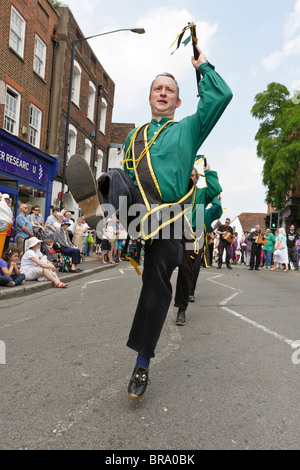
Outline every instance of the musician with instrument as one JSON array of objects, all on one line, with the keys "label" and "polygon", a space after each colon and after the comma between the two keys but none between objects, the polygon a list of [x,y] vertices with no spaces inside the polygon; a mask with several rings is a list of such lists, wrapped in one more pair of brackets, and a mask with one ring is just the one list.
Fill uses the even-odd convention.
[{"label": "musician with instrument", "polygon": [[226,262],[227,268],[232,269],[231,264],[230,266],[231,250],[231,246],[234,241],[235,238],[233,234],[233,230],[231,226],[230,225],[230,219],[226,217],[225,224],[220,226],[218,230],[216,232],[220,236],[218,248],[218,265],[217,269],[221,269],[222,265],[222,260],[224,249],[226,250]]},{"label": "musician with instrument", "polygon": [[258,223],[255,227],[254,231],[251,231],[250,235],[248,237],[248,241],[249,239],[252,243],[251,250],[250,265],[249,270],[253,270],[255,263],[255,270],[259,271],[259,269],[261,258],[261,251],[262,247],[267,241],[267,240],[261,230],[259,225]]}]

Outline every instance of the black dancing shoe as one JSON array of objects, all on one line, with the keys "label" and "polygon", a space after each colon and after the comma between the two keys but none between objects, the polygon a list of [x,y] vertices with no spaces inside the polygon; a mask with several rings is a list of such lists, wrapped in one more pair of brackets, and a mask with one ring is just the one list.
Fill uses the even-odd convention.
[{"label": "black dancing shoe", "polygon": [[133,373],[128,386],[127,395],[130,398],[134,400],[141,400],[146,390],[148,383],[150,383],[148,376],[149,370],[142,367],[139,367],[134,369]]},{"label": "black dancing shoe", "polygon": [[227,264],[227,267],[228,269],[232,269],[232,266],[229,264]]},{"label": "black dancing shoe", "polygon": [[184,326],[186,323],[186,321],[185,310],[179,308],[177,314],[176,325],[180,326]]}]

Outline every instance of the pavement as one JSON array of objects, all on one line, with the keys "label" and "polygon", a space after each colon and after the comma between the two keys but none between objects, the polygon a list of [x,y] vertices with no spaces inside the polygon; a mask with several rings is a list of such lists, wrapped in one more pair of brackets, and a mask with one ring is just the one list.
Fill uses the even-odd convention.
[{"label": "pavement", "polygon": [[[20,297],[48,289],[53,288],[52,282],[48,281],[24,281],[21,285],[10,288],[11,287],[0,286],[0,300],[13,298]],[[62,273],[57,271],[59,277],[62,282],[69,283],[73,280],[93,274],[103,270],[111,269],[119,265],[119,263],[113,264],[102,264],[101,260],[97,260],[97,256],[93,254],[85,258],[85,261],[79,266],[83,271],[79,273]]]}]

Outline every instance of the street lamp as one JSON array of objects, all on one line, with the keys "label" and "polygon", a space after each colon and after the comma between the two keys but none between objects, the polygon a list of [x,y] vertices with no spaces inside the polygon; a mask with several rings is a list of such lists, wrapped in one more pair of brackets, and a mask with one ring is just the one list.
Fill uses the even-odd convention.
[{"label": "street lamp", "polygon": [[[116,30],[98,34],[91,36],[77,39],[72,41],[72,50],[71,61],[70,74],[68,94],[68,102],[66,123],[65,140],[63,162],[63,167],[62,182],[61,195],[60,210],[62,210],[63,204],[63,199],[65,182],[66,170],[67,158],[68,148],[69,132],[70,116],[71,104],[72,90],[73,74],[74,66],[75,52],[76,44],[85,41],[89,39],[114,33],[122,31],[130,31],[134,33],[140,34],[144,34],[145,30],[142,28],[124,28]],[[97,134],[97,128],[96,131]]]}]

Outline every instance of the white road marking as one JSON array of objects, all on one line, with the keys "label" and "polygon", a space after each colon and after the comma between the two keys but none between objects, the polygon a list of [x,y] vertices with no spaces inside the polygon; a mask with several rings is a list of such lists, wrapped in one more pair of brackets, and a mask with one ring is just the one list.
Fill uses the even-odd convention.
[{"label": "white road marking", "polygon": [[220,285],[223,287],[226,287],[230,289],[234,289],[236,292],[229,297],[219,302],[220,308],[225,311],[249,324],[282,341],[286,343],[291,346],[294,344],[294,340],[289,339],[278,333],[256,322],[225,306],[228,302],[238,295],[242,293],[241,290],[234,287],[223,284],[215,280],[215,279],[224,275],[221,274],[208,279],[210,281]]},{"label": "white road marking", "polygon": [[[63,423],[62,421],[58,423],[57,427],[52,431],[55,436],[60,436],[65,432],[82,420],[84,413],[88,412],[91,407],[97,405],[104,398],[114,396],[121,392],[124,387],[124,379],[121,379],[102,390],[97,398],[92,398],[68,415],[68,419]],[[232,295],[219,302],[219,305],[221,309],[263,331],[290,345],[294,344],[294,341],[290,340],[279,334],[255,322],[225,306],[226,304],[238,295],[242,293],[242,291],[234,287],[223,284],[215,280],[223,275],[221,274],[208,279],[208,281],[213,282],[219,285],[235,291]],[[159,363],[165,359],[180,347],[181,336],[178,328],[176,327],[173,312],[171,307],[167,320],[170,332],[171,341],[155,358],[151,360],[152,365]],[[122,276],[117,276],[118,277],[104,279],[99,281],[111,280]],[[85,284],[90,284],[98,281],[94,281]],[[129,380],[130,376],[125,378]]]}]

